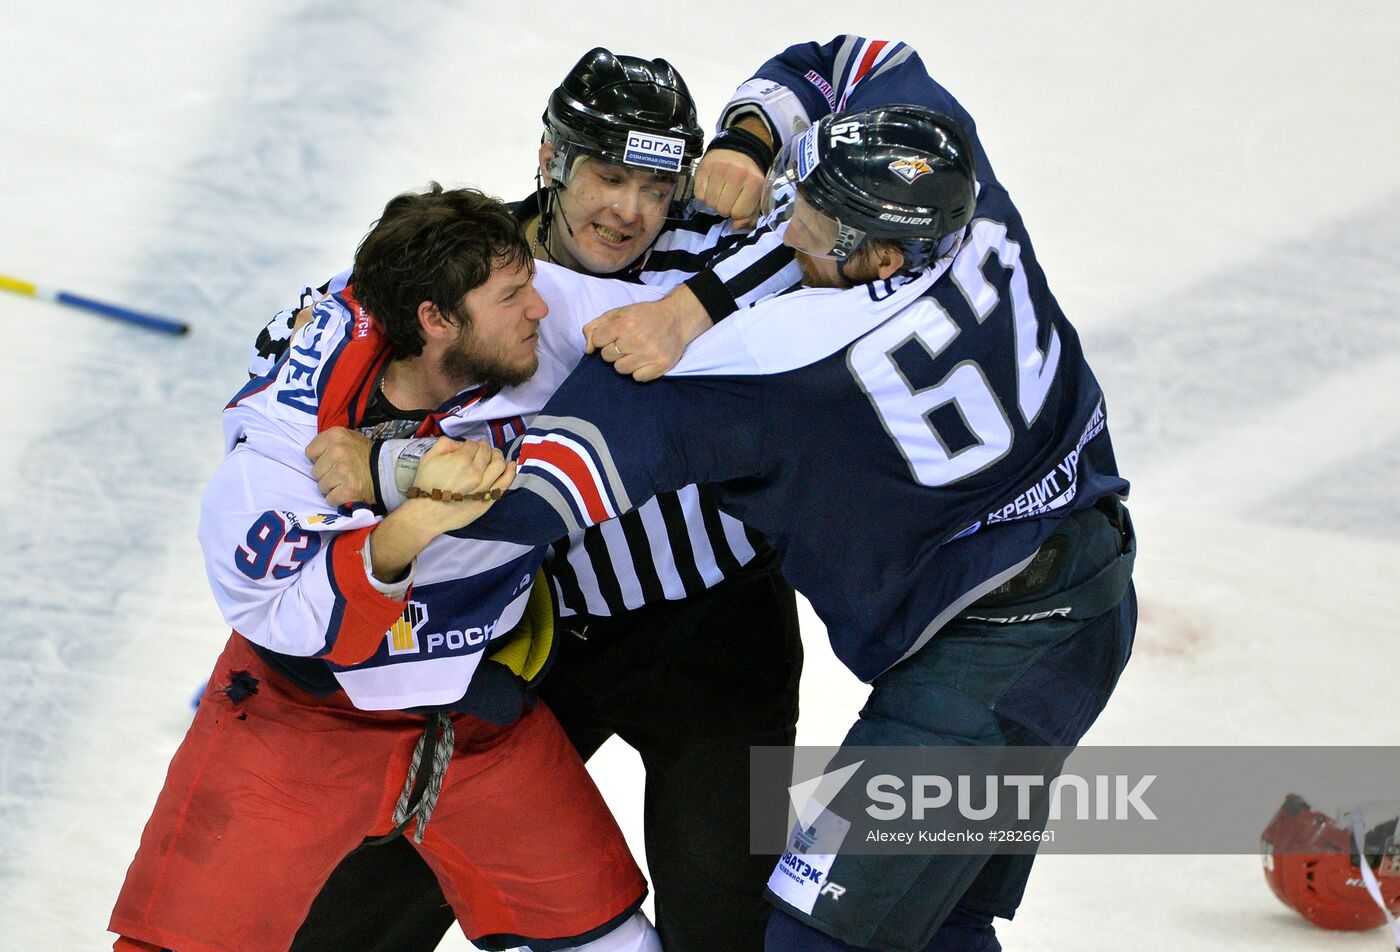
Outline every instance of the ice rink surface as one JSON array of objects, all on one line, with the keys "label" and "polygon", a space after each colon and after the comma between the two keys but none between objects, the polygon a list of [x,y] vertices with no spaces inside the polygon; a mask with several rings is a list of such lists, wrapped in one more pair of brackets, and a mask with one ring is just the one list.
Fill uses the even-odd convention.
[{"label": "ice rink surface", "polygon": [[[0,330],[9,365],[1,376],[0,526],[0,950],[107,949],[106,918],[187,717],[189,697],[227,635],[207,591],[194,534],[199,491],[219,458],[219,409],[239,384],[251,339],[270,313],[344,265],[388,196],[435,179],[517,198],[527,194],[546,94],[588,46],[669,58],[687,76],[707,126],[733,87],[779,47],[848,31],[907,40],[976,118],[985,147],[1028,222],[1040,259],[1108,394],[1111,426],[1139,530],[1142,621],[1135,657],[1088,744],[1387,745],[1400,733],[1391,678],[1400,667],[1400,626],[1392,594],[1400,557],[1400,86],[1400,6],[1379,2],[1019,2],[901,6],[592,3],[528,15],[520,7],[439,0],[101,4],[3,2],[0,38],[0,272],[180,317],[193,324],[188,338],[171,339],[18,297],[0,298]],[[1385,935],[1320,933],[1275,901],[1253,857],[1050,856],[1039,863],[1018,919],[1000,930],[1008,950],[1383,950]],[[836,743],[861,703],[864,688],[835,663],[809,612],[801,741]],[[608,746],[590,765],[629,835],[640,848],[640,766],[627,748]],[[442,948],[469,948],[457,933]]]}]

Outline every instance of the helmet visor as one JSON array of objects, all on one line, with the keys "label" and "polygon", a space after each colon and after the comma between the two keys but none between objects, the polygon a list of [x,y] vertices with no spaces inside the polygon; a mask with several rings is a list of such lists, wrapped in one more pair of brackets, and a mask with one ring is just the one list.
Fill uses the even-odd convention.
[{"label": "helmet visor", "polygon": [[784,243],[797,250],[815,257],[842,259],[850,255],[865,239],[865,232],[842,222],[813,205],[804,193],[803,182],[816,166],[815,131],[815,127],[788,141],[770,168],[762,205],[762,222],[776,230],[784,226]]},{"label": "helmet visor", "polygon": [[681,163],[678,171],[636,163],[621,163],[612,155],[599,155],[585,145],[555,139],[554,156],[549,165],[550,176],[557,183],[569,189],[578,204],[591,209],[611,208],[625,219],[641,216],[652,218],[684,218],[690,190],[690,165]]},{"label": "helmet visor", "polygon": [[1377,801],[1357,804],[1338,811],[1338,822],[1352,834],[1352,861],[1355,866],[1362,855],[1378,876],[1391,878],[1390,883],[1400,882],[1400,801]]}]

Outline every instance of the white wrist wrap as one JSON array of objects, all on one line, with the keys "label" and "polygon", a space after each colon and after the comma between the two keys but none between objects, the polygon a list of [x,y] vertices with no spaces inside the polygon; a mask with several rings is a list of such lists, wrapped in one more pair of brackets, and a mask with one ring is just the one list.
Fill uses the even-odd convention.
[{"label": "white wrist wrap", "polygon": [[812,124],[800,100],[788,87],[770,80],[754,78],[741,85],[721,112],[719,129],[727,128],[746,116],[756,116],[766,124],[773,138],[775,153],[794,136],[805,130]]},{"label": "white wrist wrap", "polygon": [[387,497],[382,500],[386,509],[391,510],[402,503],[409,488],[413,486],[421,457],[437,442],[435,437],[401,440],[387,440],[380,450],[378,463],[381,494]]}]

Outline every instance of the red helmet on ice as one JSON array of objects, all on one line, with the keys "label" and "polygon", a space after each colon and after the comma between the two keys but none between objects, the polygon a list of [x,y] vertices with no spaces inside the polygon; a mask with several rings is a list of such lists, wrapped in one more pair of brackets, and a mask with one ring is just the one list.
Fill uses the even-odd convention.
[{"label": "red helmet on ice", "polygon": [[1396,841],[1396,820],[1393,816],[1364,834],[1364,860],[1358,850],[1352,832],[1329,816],[1314,811],[1303,798],[1290,793],[1263,832],[1262,847],[1265,876],[1276,897],[1316,925],[1329,930],[1367,930],[1385,925],[1389,918],[1369,893],[1360,862],[1367,862],[1385,905],[1393,912],[1400,912],[1400,848]]}]

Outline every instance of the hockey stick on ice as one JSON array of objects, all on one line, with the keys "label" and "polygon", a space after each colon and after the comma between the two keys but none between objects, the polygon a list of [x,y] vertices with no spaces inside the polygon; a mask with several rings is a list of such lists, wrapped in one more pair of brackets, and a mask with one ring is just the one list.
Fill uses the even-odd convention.
[{"label": "hockey stick on ice", "polygon": [[172,335],[182,335],[188,333],[190,325],[175,320],[110,304],[60,290],[46,288],[15,278],[0,274],[0,289],[27,296],[43,299],[96,313],[100,315]]}]

